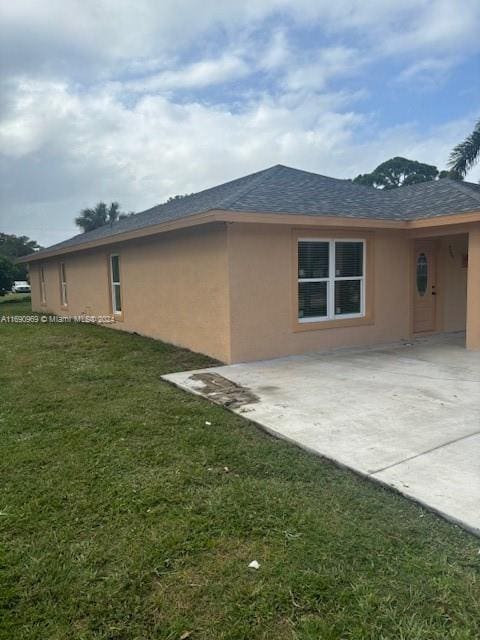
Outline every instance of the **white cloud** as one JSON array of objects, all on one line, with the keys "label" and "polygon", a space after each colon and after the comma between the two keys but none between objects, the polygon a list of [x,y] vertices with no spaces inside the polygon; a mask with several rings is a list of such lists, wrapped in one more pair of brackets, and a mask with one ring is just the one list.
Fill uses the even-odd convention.
[{"label": "white cloud", "polygon": [[[400,68],[398,77],[407,88],[439,79],[472,51],[479,50],[480,3],[476,0],[463,0],[461,10],[450,0],[404,0],[400,2],[344,0],[332,4],[331,0],[201,0],[135,0],[17,0],[0,4],[0,64],[5,80],[0,98],[0,162],[1,178],[0,227],[12,232],[27,233],[48,244],[75,232],[72,221],[79,210],[100,200],[119,199],[126,210],[146,208],[174,194],[194,191],[279,162],[339,177],[350,177],[373,168],[392,155],[403,155],[444,167],[450,149],[471,130],[475,114],[428,130],[422,123],[382,129],[375,114],[361,112],[370,74],[383,62]],[[248,91],[239,92],[236,80],[242,79],[242,88],[251,77]],[[313,41],[313,29],[319,32],[318,42]],[[479,178],[480,168],[470,178]]]},{"label": "white cloud", "polygon": [[249,72],[249,66],[239,55],[225,54],[221,58],[199,61],[175,70],[167,70],[136,81],[124,83],[122,87],[124,91],[141,92],[148,92],[167,91],[181,89],[201,88],[231,81],[246,76]]},{"label": "white cloud", "polygon": [[292,91],[314,91],[323,89],[329,79],[353,73],[362,62],[359,52],[351,48],[338,46],[319,50],[316,55],[314,61],[310,62],[305,62],[297,66],[292,66],[286,75],[285,82],[286,87]]},{"label": "white cloud", "polygon": [[335,99],[320,102],[314,95],[276,100],[266,96],[254,100],[241,112],[232,112],[225,106],[213,107],[196,103],[175,104],[166,96],[145,96],[132,106],[125,106],[115,94],[104,91],[85,94],[59,82],[20,83],[9,101],[17,107],[10,113],[2,133],[2,145],[8,156],[4,156],[6,179],[3,183],[1,226],[7,231],[32,235],[47,244],[61,239],[75,232],[72,221],[79,210],[100,200],[119,200],[125,209],[141,210],[164,200],[170,195],[195,191],[279,162],[338,177],[351,177],[374,168],[378,163],[394,155],[402,155],[443,166],[452,147],[469,129],[471,122],[462,121],[425,133],[410,125],[380,131],[369,125],[369,142],[359,142],[356,132],[365,122],[361,113],[335,111]]},{"label": "white cloud", "polygon": [[284,30],[276,30],[272,36],[269,45],[262,54],[259,66],[264,69],[269,70],[277,69],[283,65],[286,65],[290,58],[291,54],[287,37]]},{"label": "white cloud", "polygon": [[434,53],[479,48],[478,33],[480,18],[480,3],[476,0],[463,0],[460,6],[451,0],[404,0],[400,2],[386,2],[382,0],[344,0],[334,3],[329,0],[232,0],[205,0],[199,5],[198,0],[138,0],[134,3],[124,0],[16,0],[1,3],[0,37],[1,59],[5,71],[17,74],[25,71],[65,77],[74,72],[83,80],[86,73],[118,73],[122,68],[152,58],[162,61],[201,42],[208,46],[213,34],[223,33],[232,41],[242,32],[253,32],[265,18],[282,16],[288,25],[320,26],[328,34],[356,34],[368,47],[391,54],[428,50]]},{"label": "white cloud", "polygon": [[418,59],[408,66],[404,68],[396,79],[400,82],[412,84],[413,81],[417,87],[422,88],[436,86],[440,83],[446,81],[451,71],[457,62],[457,59],[453,57],[447,58],[434,58],[429,57]]},{"label": "white cloud", "polygon": [[382,47],[385,51],[394,54],[404,51],[421,51],[451,53],[457,54],[461,51],[479,50],[478,31],[480,20],[480,3],[476,0],[462,0],[461,4],[447,0],[435,0],[421,3],[418,11],[411,15],[409,20],[399,28],[390,30],[389,37],[384,40]]}]

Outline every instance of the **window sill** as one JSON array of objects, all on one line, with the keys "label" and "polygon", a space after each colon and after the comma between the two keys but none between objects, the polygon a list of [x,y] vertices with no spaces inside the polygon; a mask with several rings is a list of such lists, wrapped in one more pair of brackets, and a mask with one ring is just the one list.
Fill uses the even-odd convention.
[{"label": "window sill", "polygon": [[360,317],[339,319],[305,322],[301,322],[297,319],[295,319],[293,330],[294,332],[313,331],[336,328],[362,326],[375,324],[372,316],[364,316]]},{"label": "window sill", "polygon": [[118,322],[123,322],[124,320],[124,313],[122,312],[114,312],[113,315],[115,323]]}]

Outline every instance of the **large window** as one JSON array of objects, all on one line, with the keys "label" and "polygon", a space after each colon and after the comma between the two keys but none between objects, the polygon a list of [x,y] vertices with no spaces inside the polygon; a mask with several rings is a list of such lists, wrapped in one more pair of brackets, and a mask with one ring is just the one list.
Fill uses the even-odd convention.
[{"label": "large window", "polygon": [[39,272],[40,286],[40,296],[41,304],[46,304],[46,280],[44,267],[41,264]]},{"label": "large window", "polygon": [[118,255],[110,255],[111,276],[112,298],[112,309],[115,314],[120,314],[122,311],[121,290],[120,275],[120,263]]},{"label": "large window", "polygon": [[298,317],[300,322],[312,322],[359,317],[365,316],[365,240],[345,240],[301,239],[298,242]]},{"label": "large window", "polygon": [[67,287],[66,274],[65,263],[61,262],[60,265],[60,288],[61,302],[62,306],[67,306],[68,302],[67,295]]}]

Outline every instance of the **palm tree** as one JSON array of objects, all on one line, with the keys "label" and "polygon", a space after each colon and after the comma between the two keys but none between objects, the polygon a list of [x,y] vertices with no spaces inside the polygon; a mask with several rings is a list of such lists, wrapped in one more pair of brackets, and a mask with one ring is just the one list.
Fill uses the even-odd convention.
[{"label": "palm tree", "polygon": [[131,214],[125,214],[120,212],[120,206],[118,202],[112,202],[108,208],[104,202],[100,202],[93,208],[87,208],[82,210],[79,217],[75,218],[75,223],[86,232],[108,224],[111,224],[126,217]]},{"label": "palm tree", "polygon": [[459,177],[464,178],[466,174],[476,163],[480,157],[480,120],[478,120],[472,133],[462,142],[454,148],[450,155],[448,166],[449,166],[453,174],[455,174]]}]

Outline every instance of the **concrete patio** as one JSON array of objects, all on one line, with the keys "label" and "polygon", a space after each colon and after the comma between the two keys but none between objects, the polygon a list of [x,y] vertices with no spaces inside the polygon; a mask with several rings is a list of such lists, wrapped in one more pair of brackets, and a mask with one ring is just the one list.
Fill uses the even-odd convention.
[{"label": "concrete patio", "polygon": [[465,351],[463,334],[449,334],[378,347],[340,350],[172,374],[162,377],[184,389],[224,405],[258,424],[272,434],[334,461],[372,479],[390,486],[474,533],[480,535],[480,353]]}]

